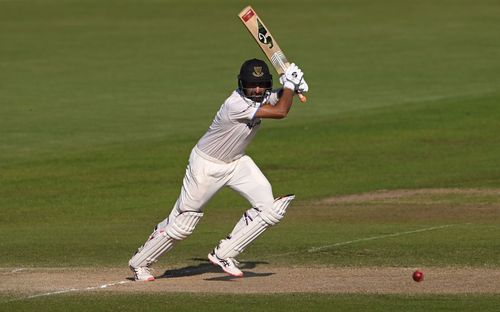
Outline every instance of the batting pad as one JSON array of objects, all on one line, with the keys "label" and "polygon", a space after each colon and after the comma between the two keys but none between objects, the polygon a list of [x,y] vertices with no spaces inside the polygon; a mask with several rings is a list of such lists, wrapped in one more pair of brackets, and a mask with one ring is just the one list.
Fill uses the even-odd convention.
[{"label": "batting pad", "polygon": [[129,265],[136,268],[139,267],[149,266],[157,260],[159,256],[173,247],[175,240],[168,236],[167,236],[166,232],[161,232],[146,242],[129,261]]},{"label": "batting pad", "polygon": [[198,212],[186,211],[188,212],[183,212],[176,217],[172,223],[168,224],[165,230],[168,236],[172,237],[174,239],[178,240],[182,240],[186,238],[191,235],[199,221],[203,217],[203,213]]},{"label": "batting pad", "polygon": [[243,215],[230,235],[225,239],[221,241],[215,251],[216,255],[220,258],[224,259],[229,258],[234,258],[244,251],[247,246],[259,236],[269,227],[278,223],[283,218],[287,208],[295,197],[293,194],[277,198],[269,209],[265,209],[255,215],[255,210],[250,209]]},{"label": "batting pad", "polygon": [[147,241],[129,261],[129,265],[135,267],[149,266],[153,263],[165,252],[172,248],[176,240],[182,240],[188,237],[194,230],[199,221],[203,217],[203,213],[193,212],[184,212],[175,217],[174,221],[167,225],[164,231],[157,232],[152,238]]}]

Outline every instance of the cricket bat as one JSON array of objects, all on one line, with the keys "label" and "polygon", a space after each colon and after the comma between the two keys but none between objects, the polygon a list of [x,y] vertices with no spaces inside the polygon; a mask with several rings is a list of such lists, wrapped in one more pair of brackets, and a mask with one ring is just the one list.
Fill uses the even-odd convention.
[{"label": "cricket bat", "polygon": [[[271,34],[268,29],[251,6],[246,6],[238,15],[240,19],[250,33],[252,35],[279,75],[283,74],[290,64],[274,37]],[[301,102],[305,103],[307,99],[302,93],[297,93]]]}]

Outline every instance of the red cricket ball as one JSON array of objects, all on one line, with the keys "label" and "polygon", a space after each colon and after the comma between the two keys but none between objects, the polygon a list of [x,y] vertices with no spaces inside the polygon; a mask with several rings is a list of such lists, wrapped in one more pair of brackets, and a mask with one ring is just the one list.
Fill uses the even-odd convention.
[{"label": "red cricket ball", "polygon": [[413,272],[413,275],[412,276],[413,280],[417,282],[421,282],[424,278],[424,276],[423,272],[422,272],[418,270],[416,270],[417,271]]}]

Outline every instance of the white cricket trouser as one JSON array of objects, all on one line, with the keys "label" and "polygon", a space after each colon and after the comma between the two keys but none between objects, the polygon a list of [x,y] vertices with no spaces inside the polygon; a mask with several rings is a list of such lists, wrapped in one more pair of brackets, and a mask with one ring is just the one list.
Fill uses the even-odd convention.
[{"label": "white cricket trouser", "polygon": [[250,157],[246,155],[230,163],[226,163],[208,156],[196,147],[194,147],[190,155],[189,162],[184,177],[180,195],[175,204],[169,217],[162,222],[158,224],[158,228],[163,228],[177,216],[182,212],[190,211],[201,212],[204,205],[210,200],[212,196],[224,186],[227,186],[236,191],[249,201],[252,206],[261,210],[269,208],[273,205],[274,200],[270,183]]}]

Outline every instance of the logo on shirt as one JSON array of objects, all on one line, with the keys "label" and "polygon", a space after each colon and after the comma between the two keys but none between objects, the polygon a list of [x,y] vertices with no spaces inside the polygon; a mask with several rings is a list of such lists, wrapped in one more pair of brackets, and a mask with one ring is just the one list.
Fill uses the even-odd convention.
[{"label": "logo on shirt", "polygon": [[257,77],[261,77],[265,74],[262,71],[262,66],[256,66],[255,65],[254,70],[252,74],[253,76],[259,78]]}]

